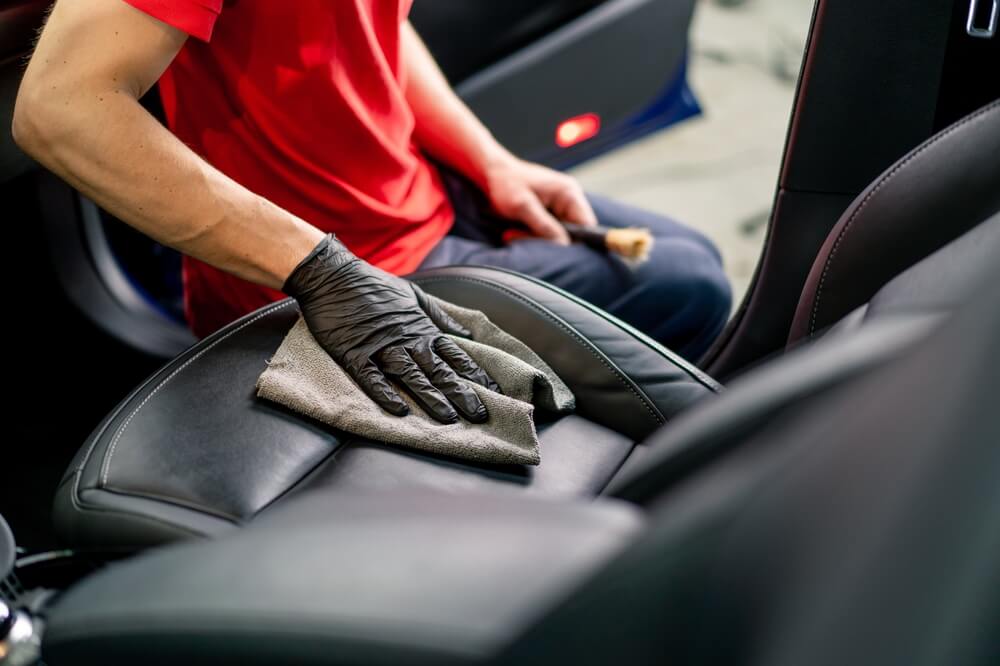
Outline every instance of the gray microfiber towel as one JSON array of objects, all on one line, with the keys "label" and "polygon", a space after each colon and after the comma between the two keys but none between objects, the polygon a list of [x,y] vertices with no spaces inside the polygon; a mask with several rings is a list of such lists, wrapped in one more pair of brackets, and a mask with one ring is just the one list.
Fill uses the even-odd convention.
[{"label": "gray microfiber towel", "polygon": [[433,420],[403,390],[398,391],[411,408],[410,416],[396,417],[384,411],[365,395],[344,370],[320,348],[300,316],[257,381],[257,395],[342,431],[372,440],[483,463],[537,465],[540,461],[539,447],[533,419],[535,406],[558,414],[574,409],[574,395],[546,363],[524,344],[494,325],[483,313],[459,307],[437,299],[443,309],[472,332],[472,340],[453,338],[502,387],[503,395],[471,383],[491,415],[486,423],[474,425],[461,419],[455,424],[444,425]]}]

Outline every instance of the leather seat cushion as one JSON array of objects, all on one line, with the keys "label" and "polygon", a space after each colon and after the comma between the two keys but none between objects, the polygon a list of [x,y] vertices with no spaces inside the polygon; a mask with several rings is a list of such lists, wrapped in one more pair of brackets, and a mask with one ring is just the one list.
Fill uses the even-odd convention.
[{"label": "leather seat cushion", "polygon": [[502,327],[524,340],[549,363],[577,395],[578,411],[572,415],[539,424],[542,462],[537,468],[479,466],[366,441],[340,433],[255,397],[255,381],[299,314],[291,299],[271,305],[210,336],[164,367],[118,406],[99,426],[73,462],[56,495],[55,518],[58,531],[71,545],[132,549],[194,535],[215,534],[244,523],[267,508],[307,489],[431,487],[448,492],[516,492],[553,496],[597,496],[641,439],[697,400],[712,394],[718,386],[691,366],[611,317],[542,283],[488,268],[442,269],[417,278],[428,291],[465,306],[483,310]]}]

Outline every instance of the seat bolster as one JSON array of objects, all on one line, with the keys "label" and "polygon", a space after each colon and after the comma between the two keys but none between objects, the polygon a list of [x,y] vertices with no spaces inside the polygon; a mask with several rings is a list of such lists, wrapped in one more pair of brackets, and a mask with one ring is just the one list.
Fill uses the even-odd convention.
[{"label": "seat bolster", "polygon": [[80,489],[76,484],[79,475],[71,474],[65,478],[57,490],[53,508],[53,523],[62,540],[76,548],[127,552],[136,551],[194,537],[217,536],[237,528],[235,523],[199,510],[178,505],[172,497],[167,501],[134,495],[123,495],[101,488]]},{"label": "seat bolster", "polygon": [[454,267],[416,277],[427,290],[466,307],[477,308],[534,349],[565,379],[577,397],[577,413],[554,420],[546,415],[538,421],[544,463],[536,468],[490,468],[401,450],[346,435],[256,398],[254,383],[299,315],[293,299],[276,302],[223,328],[171,361],[130,394],[95,430],[71,465],[56,497],[55,520],[59,532],[69,544],[133,549],[194,535],[214,535],[244,523],[287,497],[321,488],[326,492],[352,486],[382,489],[409,486],[430,486],[450,493],[472,488],[565,496],[592,496],[599,493],[632,452],[635,442],[715,388],[715,384],[691,366],[619,322],[561,292],[523,277],[490,269]]},{"label": "seat bolster", "polygon": [[687,478],[692,469],[738,445],[781,413],[820,393],[825,392],[898,357],[952,314],[982,280],[982,272],[993,265],[1000,250],[1000,213],[928,256],[886,284],[872,299],[833,327],[819,340],[803,344],[778,359],[736,380],[721,398],[691,412],[651,438],[627,462],[604,491],[608,494],[639,503],[654,501],[678,479]]},{"label": "seat bolster", "polygon": [[825,393],[902,355],[937,326],[942,318],[933,314],[910,313],[880,318],[845,336],[826,336],[813,343],[803,346],[733,382],[722,396],[693,410],[645,442],[640,455],[632,456],[605,489],[605,494],[640,504],[654,503],[700,468],[734,450],[783,413],[820,394]]},{"label": "seat bolster", "polygon": [[129,395],[97,427],[69,467],[55,499],[54,521],[62,538],[73,545],[113,545],[126,548],[141,547],[194,534],[214,534],[247,519],[292,488],[341,445],[336,433],[313,426],[255,398],[254,382],[299,314],[291,298],[258,310],[206,338],[161,368]]},{"label": "seat bolster", "polygon": [[1000,252],[1000,213],[994,216],[914,265],[890,281],[867,303],[830,328],[828,335],[844,334],[868,324],[873,320],[887,317],[945,315],[955,311],[981,278],[983,271],[992,265]]},{"label": "seat bolster", "polygon": [[513,333],[541,356],[574,391],[579,413],[586,418],[637,440],[641,440],[704,397],[720,390],[719,385],[693,365],[618,319],[556,287],[520,274],[493,268],[461,266],[436,269],[415,274],[410,277],[428,292],[458,305],[483,311],[500,327]]},{"label": "seat bolster", "polygon": [[813,336],[840,320],[865,303],[890,280],[946,244],[1000,211],[1000,159],[1000,100],[972,114],[936,135],[899,160],[854,201],[831,232],[812,268],[798,305],[789,337],[789,343]]}]

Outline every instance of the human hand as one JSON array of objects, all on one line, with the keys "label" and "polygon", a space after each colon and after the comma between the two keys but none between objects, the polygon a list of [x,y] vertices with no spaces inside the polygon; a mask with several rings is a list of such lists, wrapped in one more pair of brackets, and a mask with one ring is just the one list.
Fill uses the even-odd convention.
[{"label": "human hand", "polygon": [[386,378],[396,379],[432,417],[443,423],[455,423],[459,414],[471,422],[480,423],[488,419],[487,410],[478,396],[461,378],[472,381],[497,392],[499,387],[446,333],[468,337],[471,333],[441,309],[415,284],[387,273],[357,258],[330,234],[294,269],[283,285],[283,291],[296,298],[308,327],[321,347],[348,372],[365,393],[384,409],[397,416],[407,416],[409,408]]},{"label": "human hand", "polygon": [[598,225],[596,216],[581,187],[576,179],[564,173],[536,164],[510,157],[486,170],[484,191],[496,213],[507,219],[523,223],[535,235],[566,246],[571,241],[562,223],[577,224],[590,227]]}]

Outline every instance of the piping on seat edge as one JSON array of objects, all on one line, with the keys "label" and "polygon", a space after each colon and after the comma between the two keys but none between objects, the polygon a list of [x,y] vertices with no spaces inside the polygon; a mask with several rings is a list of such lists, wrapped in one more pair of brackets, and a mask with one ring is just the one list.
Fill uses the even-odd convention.
[{"label": "piping on seat edge", "polygon": [[628,377],[598,348],[583,337],[576,329],[547,309],[506,286],[491,282],[485,279],[468,276],[440,276],[436,277],[419,278],[415,281],[422,283],[460,281],[476,283],[504,293],[526,304],[567,332],[616,376],[619,381],[634,395],[659,425],[667,424],[667,419],[640,387]]},{"label": "piping on seat edge", "polygon": [[[602,351],[583,337],[576,329],[547,309],[506,287],[484,279],[465,276],[429,278],[417,279],[423,282],[458,280],[479,283],[490,288],[502,291],[528,305],[566,331],[613,373],[618,379],[640,402],[658,424],[663,425],[668,420],[640,387],[623,373]],[[116,432],[103,461],[99,478],[99,487],[107,489],[111,462],[118,444],[134,417],[141,411],[145,404],[187,367],[219,344],[262,318],[288,306],[295,301],[286,299],[265,309],[213,341],[186,361],[158,384],[129,415]],[[78,497],[80,479],[84,468],[88,462],[101,436],[94,438],[77,471],[73,496]],[[703,384],[709,384],[699,375],[667,354],[666,358]],[[551,287],[541,282],[531,281],[543,287]],[[509,273],[518,277],[525,277],[515,273]],[[712,385],[705,385],[712,391]],[[661,350],[654,349],[662,354]]]},{"label": "piping on seat edge", "polygon": [[960,121],[931,138],[913,150],[877,182],[854,211],[839,234],[824,264],[824,269],[821,275],[814,302],[807,336],[811,337],[816,331],[821,298],[827,276],[840,245],[849,232],[853,224],[878,192],[890,182],[894,177],[914,160],[947,138],[970,124],[1000,107],[1000,101],[996,101]]},{"label": "piping on seat edge", "polygon": [[[82,474],[82,470],[78,470],[73,473],[78,478],[74,480],[74,488],[69,494],[71,504],[78,513],[112,514],[155,523],[164,527],[182,532],[194,537],[204,537],[204,534],[156,517],[101,506],[85,502],[78,495],[78,479]],[[154,501],[163,501],[155,499],[142,497]],[[112,492],[105,489],[104,492]]]},{"label": "piping on seat edge", "polygon": [[[495,272],[525,280],[538,287],[552,292],[557,295],[562,296],[634,338],[660,355],[686,373],[694,380],[704,385],[705,388],[717,393],[725,389],[722,385],[693,364],[634,327],[570,292],[532,276],[499,267],[465,264],[459,265],[438,267],[430,270],[438,271],[447,269],[466,268]],[[432,279],[435,277],[421,278],[417,272],[417,279]]]},{"label": "piping on seat edge", "polygon": [[[182,371],[195,361],[219,344],[250,325],[269,315],[294,303],[293,299],[287,299],[270,306],[252,316],[246,321],[221,335],[174,370],[155,387],[130,414],[122,425],[118,429],[104,458],[101,469],[98,487],[106,488],[107,484],[111,460],[118,443],[133,418],[154,395]],[[101,436],[96,436],[93,440],[77,470],[77,477],[75,481],[73,495],[78,497],[80,480],[82,476],[82,471],[87,464]]]}]

